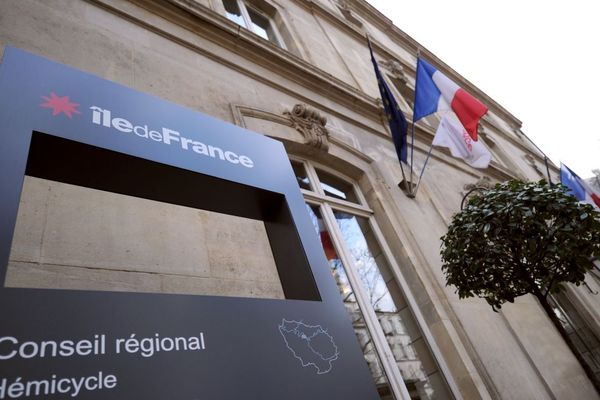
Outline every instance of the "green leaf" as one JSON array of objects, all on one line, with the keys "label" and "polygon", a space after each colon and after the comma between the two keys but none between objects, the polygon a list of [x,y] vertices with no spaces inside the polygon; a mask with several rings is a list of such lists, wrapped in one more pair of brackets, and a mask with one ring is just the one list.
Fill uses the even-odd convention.
[{"label": "green leaf", "polygon": [[499,310],[503,303],[530,292],[536,287],[540,290],[547,290],[546,285],[552,282],[551,291],[560,290],[563,282],[581,283],[591,266],[588,260],[591,256],[600,254],[600,214],[589,205],[580,203],[561,185],[551,186],[544,181],[532,182],[511,181],[498,184],[471,197],[466,208],[454,215],[447,232],[441,239],[442,270],[448,285],[454,286],[459,297],[464,298],[477,296],[486,300],[494,310]]}]

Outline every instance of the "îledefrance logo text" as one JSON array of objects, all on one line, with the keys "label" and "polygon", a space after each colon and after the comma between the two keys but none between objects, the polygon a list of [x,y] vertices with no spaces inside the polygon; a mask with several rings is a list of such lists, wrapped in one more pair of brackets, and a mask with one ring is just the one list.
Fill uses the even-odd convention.
[{"label": "\u00eeledefrance logo text", "polygon": [[[114,112],[108,108],[92,105],[89,109],[91,113],[91,121],[95,126],[106,128],[115,133],[123,133],[130,134],[135,137],[145,139],[149,142],[172,146],[182,150],[189,151],[219,161],[224,161],[230,164],[247,168],[254,168],[254,162],[249,156],[227,149],[192,139],[183,135],[179,131],[165,127],[157,128],[139,121],[133,121],[122,116],[115,116]],[[77,108],[81,105],[72,101],[69,96],[61,96],[52,91],[48,96],[40,96],[44,101],[39,107],[50,109],[53,117],[61,117],[65,116],[72,119],[75,114],[83,114]],[[195,136],[202,136],[202,132],[197,132]]]}]

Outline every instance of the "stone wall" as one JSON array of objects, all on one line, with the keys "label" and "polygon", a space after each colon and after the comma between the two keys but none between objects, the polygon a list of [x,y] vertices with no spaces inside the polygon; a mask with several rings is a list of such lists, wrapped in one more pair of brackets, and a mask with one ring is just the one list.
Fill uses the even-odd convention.
[{"label": "stone wall", "polygon": [[275,298],[284,298],[264,224],[259,221],[122,195],[26,176],[22,193],[5,286],[15,287],[98,290]]}]

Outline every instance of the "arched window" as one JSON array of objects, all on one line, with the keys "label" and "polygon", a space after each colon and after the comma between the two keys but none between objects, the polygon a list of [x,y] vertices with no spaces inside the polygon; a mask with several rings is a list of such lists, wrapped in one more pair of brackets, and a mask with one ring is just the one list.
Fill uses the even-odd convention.
[{"label": "arched window", "polygon": [[306,202],[307,209],[321,243],[349,315],[362,350],[382,399],[449,399],[453,397],[426,342],[392,270],[392,256],[384,242],[371,210],[357,185],[350,179],[334,171],[306,160],[292,158],[292,165]]}]

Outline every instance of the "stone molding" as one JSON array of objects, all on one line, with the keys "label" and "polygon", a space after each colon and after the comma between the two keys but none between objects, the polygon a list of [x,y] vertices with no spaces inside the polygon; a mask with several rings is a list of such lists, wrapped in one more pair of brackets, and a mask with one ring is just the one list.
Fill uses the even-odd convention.
[{"label": "stone molding", "polygon": [[391,75],[401,81],[402,83],[407,84],[408,82],[407,76],[406,76],[404,68],[401,63],[394,59],[390,59],[385,61],[379,61],[378,64],[383,68],[391,73]]},{"label": "stone molding", "polygon": [[[231,107],[234,123],[241,127],[246,128],[245,118],[247,117],[260,119],[272,122],[278,124],[295,128],[290,116],[284,114],[277,114],[253,107],[236,104],[231,104]],[[371,165],[374,159],[359,149],[349,144],[329,133],[328,136],[328,145],[330,146],[334,145],[340,149],[349,153],[353,156]],[[278,140],[280,138],[273,137]]]},{"label": "stone molding", "polygon": [[[132,0],[132,3],[158,15],[170,22],[193,31],[199,30],[198,34],[228,49],[235,48],[241,56],[247,57],[255,62],[268,68],[272,67],[272,61],[266,67],[260,60],[280,59],[285,67],[278,70],[279,74],[312,90],[316,93],[325,94],[333,100],[359,114],[373,120],[380,115],[380,108],[374,99],[348,84],[328,75],[309,63],[281,49],[275,45],[258,38],[250,32],[240,28],[236,24],[203,5],[193,0],[163,0],[159,2],[147,0]],[[181,44],[235,70],[239,71],[255,79],[266,83],[281,90],[286,91],[265,77],[253,73],[185,39],[155,24],[151,24],[143,19],[130,7],[126,7],[118,0],[87,0],[148,29]],[[342,25],[353,26],[337,15],[327,10],[320,4],[311,2],[320,15],[337,21]],[[353,123],[368,131],[391,141],[390,137],[354,119]],[[191,19],[180,16],[175,7],[207,23],[201,24],[193,23],[193,30],[190,25]],[[230,39],[223,31],[236,36],[234,41],[243,40],[251,47],[247,52],[237,43],[230,43]],[[374,41],[374,47],[391,57],[391,51]],[[363,0],[352,1],[354,9],[361,11]],[[530,151],[522,144],[505,135],[517,147]],[[512,175],[508,170],[498,168],[502,174]],[[308,0],[293,0],[303,6]],[[363,35],[354,27],[354,35]],[[334,108],[328,111],[338,115]]]},{"label": "stone molding", "polygon": [[326,127],[327,122],[327,118],[324,116],[317,110],[305,104],[296,104],[291,111],[286,111],[282,114],[289,118],[292,126],[305,137],[305,144],[309,145],[316,148],[327,152],[329,148],[329,132]]},{"label": "stone molding", "polygon": [[523,156],[529,166],[539,175],[543,177],[545,177],[544,173],[539,167],[536,162],[534,157],[530,154],[526,154]]},{"label": "stone molding", "polygon": [[351,4],[348,0],[337,0],[336,3],[337,7],[347,20],[357,27],[362,28],[363,24],[356,16]]},{"label": "stone molding", "polygon": [[[347,107],[354,112],[373,120],[381,115],[381,110],[374,99],[345,83],[323,73],[316,67],[245,30],[221,15],[196,2],[191,3],[187,0],[165,0],[158,2],[149,2],[149,0],[132,0],[132,5],[142,6],[144,10],[160,15],[163,20],[181,28],[195,28],[197,34],[232,51],[232,46],[236,49],[236,53],[268,68],[272,68],[273,58],[279,59],[281,67],[278,74],[320,94],[326,94],[329,99]],[[164,37],[189,48],[223,65],[292,95],[299,95],[274,82],[263,75],[254,73],[192,41],[188,35],[183,36],[175,29],[168,29],[162,24],[150,23],[135,7],[126,7],[118,0],[87,0],[101,7]],[[375,129],[354,118],[350,119],[334,108],[327,108],[328,112],[352,123],[369,132],[392,142],[391,135]],[[493,162],[491,168],[505,179],[512,177],[514,173]],[[443,160],[468,173],[474,172],[456,162],[449,157],[444,157]],[[426,128],[417,126],[417,131],[425,131],[427,137],[433,137],[433,132]],[[236,42],[246,41],[247,49]],[[194,17],[208,23],[198,24]],[[294,0],[301,4],[307,0]],[[269,60],[269,66],[263,64]]]}]

